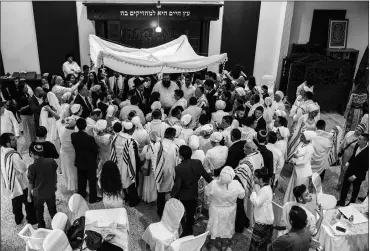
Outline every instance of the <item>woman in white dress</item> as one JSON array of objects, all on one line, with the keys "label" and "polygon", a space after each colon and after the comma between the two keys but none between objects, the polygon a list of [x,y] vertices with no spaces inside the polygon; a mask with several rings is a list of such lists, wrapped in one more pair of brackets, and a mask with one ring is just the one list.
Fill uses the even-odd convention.
[{"label": "woman in white dress", "polygon": [[226,102],[222,100],[217,100],[215,104],[216,112],[212,113],[212,118],[211,122],[215,124],[216,127],[218,127],[220,126],[222,122],[222,118],[225,116],[229,115],[230,114],[224,111],[224,110],[226,107]]},{"label": "woman in white dress", "polygon": [[99,178],[101,174],[102,168],[105,162],[109,160],[110,156],[110,147],[113,136],[113,135],[107,133],[107,121],[105,120],[98,120],[95,125],[94,128],[94,137],[96,142],[99,147],[99,151],[98,156],[100,160],[98,165],[97,176]]},{"label": "woman in white dress", "polygon": [[205,170],[209,173],[213,173],[214,171],[223,167],[226,162],[228,154],[228,147],[220,144],[223,140],[223,135],[219,132],[215,132],[210,136],[210,140],[212,147],[212,148],[207,151],[206,156],[204,162],[204,166]]},{"label": "woman in white dress", "polygon": [[208,198],[210,203],[209,210],[209,220],[207,225],[207,229],[211,236],[211,240],[207,246],[211,246],[213,241],[217,238],[221,238],[222,245],[220,246],[228,248],[229,242],[233,236],[235,231],[235,223],[237,204],[237,199],[243,199],[245,195],[244,189],[238,181],[234,180],[235,174],[234,170],[230,167],[226,166],[221,171],[219,180],[214,180],[205,187],[205,193]]},{"label": "woman in white dress", "polygon": [[47,130],[47,135],[46,140],[49,141],[55,145],[58,137],[56,121],[60,119],[60,115],[62,114],[62,109],[56,96],[53,92],[48,92],[47,95],[47,100],[49,104],[48,106],[44,106],[41,110],[40,116],[40,120],[39,122],[40,126],[44,126]]},{"label": "woman in white dress", "polygon": [[71,135],[73,132],[77,132],[76,124],[76,120],[72,117],[65,118],[65,125],[61,126],[59,131],[59,135],[61,143],[60,154],[61,166],[63,177],[64,184],[67,189],[71,191],[76,191],[78,187],[77,178],[77,169],[74,164],[75,162],[75,150],[72,144]]},{"label": "woman in white dress", "polygon": [[286,127],[280,126],[281,127],[277,127],[276,133],[278,139],[274,146],[281,150],[282,153],[284,158],[284,162],[287,158],[287,148],[288,138],[290,134],[289,129]]},{"label": "woman in white dress", "polygon": [[293,192],[294,187],[298,186],[302,184],[306,185],[306,187],[309,187],[310,176],[312,176],[311,160],[314,153],[314,149],[312,144],[312,140],[317,134],[313,131],[304,131],[301,137],[300,141],[301,141],[292,156],[291,162],[294,166],[292,175],[288,184],[284,197],[284,204],[290,201],[295,201],[295,198]]},{"label": "woman in white dress", "polygon": [[202,126],[200,131],[199,142],[199,149],[204,151],[203,152],[206,154],[208,150],[212,148],[212,145],[210,141],[210,137],[213,132],[213,127],[211,124],[207,124],[203,126]]},{"label": "woman in white dress", "polygon": [[264,101],[264,106],[263,118],[264,118],[266,122],[266,126],[268,131],[271,131],[273,127],[273,116],[275,111],[274,110],[273,105],[272,107],[273,102],[271,98],[270,97],[266,97]]},{"label": "woman in white dress", "polygon": [[122,208],[124,205],[124,194],[122,189],[122,185],[121,176],[118,167],[113,161],[109,160],[104,163],[101,174],[100,181],[100,185],[102,190],[103,198],[103,204],[106,209],[111,208]]},{"label": "woman in white dress", "polygon": [[189,114],[184,114],[181,119],[182,129],[180,134],[178,138],[184,140],[187,145],[189,141],[189,139],[194,133],[193,129],[190,128],[191,123],[192,119],[191,115]]},{"label": "woman in white dress", "polygon": [[[144,201],[148,203],[154,202],[157,198],[157,192],[154,174],[153,169],[153,164],[152,160],[154,159],[154,145],[160,138],[157,132],[152,131],[149,135],[150,139],[150,141],[148,145],[144,146],[144,147],[140,155],[140,160],[144,163],[142,169],[143,169],[143,173],[147,173],[148,175],[144,177],[142,197],[143,201]],[[149,170],[144,170],[147,169]]]}]

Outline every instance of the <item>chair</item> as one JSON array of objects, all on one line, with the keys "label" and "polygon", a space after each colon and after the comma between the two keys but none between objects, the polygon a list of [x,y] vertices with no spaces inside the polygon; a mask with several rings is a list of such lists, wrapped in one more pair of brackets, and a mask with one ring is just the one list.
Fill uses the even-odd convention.
[{"label": "chair", "polygon": [[205,242],[209,233],[208,231],[200,235],[196,236],[190,235],[192,236],[188,236],[178,239],[171,243],[170,247],[170,251],[200,251]]},{"label": "chair", "polygon": [[264,85],[266,85],[268,88],[268,92],[271,97],[274,91],[275,85],[275,77],[271,75],[265,75],[263,76],[262,77],[261,82],[261,86]]},{"label": "chair", "polygon": [[88,206],[84,198],[79,194],[73,194],[70,198],[68,203],[69,209],[72,215],[70,220],[73,224],[73,221],[85,215],[85,212],[89,210]]},{"label": "chair", "polygon": [[52,220],[51,225],[53,230],[58,229],[65,231],[67,224],[68,220],[68,216],[64,213],[63,212],[59,212],[55,214]]},{"label": "chair", "polygon": [[150,247],[151,251],[163,251],[167,250],[171,243],[177,239],[179,235],[178,233],[180,225],[180,222],[183,216],[185,210],[183,204],[177,199],[172,198],[168,200],[165,206],[162,218],[160,222],[156,223],[150,224],[143,234],[142,238]]},{"label": "chair", "polygon": [[72,251],[72,249],[69,243],[68,239],[66,235],[63,231],[59,229],[55,229],[46,237],[43,243],[43,249],[46,251]]},{"label": "chair", "polygon": [[336,206],[337,201],[335,197],[333,195],[325,194],[323,193],[322,188],[321,178],[319,174],[317,173],[313,173],[311,180],[316,193],[317,204],[321,204],[322,208],[325,210],[334,209]]},{"label": "chair", "polygon": [[43,245],[44,239],[53,231],[48,229],[42,228],[36,229],[38,230],[33,229],[32,225],[28,224],[18,233],[18,236],[22,238],[26,243],[26,251],[29,251],[30,249],[35,250],[43,250]]}]

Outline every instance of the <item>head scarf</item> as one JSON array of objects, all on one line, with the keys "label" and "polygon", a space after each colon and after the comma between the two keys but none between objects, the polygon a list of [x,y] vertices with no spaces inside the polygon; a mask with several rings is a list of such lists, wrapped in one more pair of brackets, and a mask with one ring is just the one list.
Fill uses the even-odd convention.
[{"label": "head scarf", "polygon": [[70,97],[71,99],[72,93],[71,92],[67,92],[63,94],[61,98],[62,98],[62,100],[66,102],[69,101]]},{"label": "head scarf", "polygon": [[161,103],[158,101],[154,101],[156,102],[153,102],[151,106],[151,110],[153,111],[157,109],[159,109],[160,111],[161,107]]},{"label": "head scarf", "polygon": [[213,131],[213,126],[211,124],[207,124],[201,127],[201,132],[202,132],[206,135],[211,135]]},{"label": "head scarf", "polygon": [[133,127],[133,123],[129,121],[126,121],[122,122],[122,124],[125,130],[131,130]]},{"label": "head scarf", "polygon": [[97,132],[101,132],[105,130],[107,127],[107,122],[108,121],[101,119],[97,121],[94,127],[94,128]]},{"label": "head scarf", "polygon": [[190,125],[188,124],[191,122],[192,118],[190,114],[186,114],[182,116],[181,121],[182,121],[184,126]]},{"label": "head scarf", "polygon": [[74,115],[78,114],[82,108],[80,104],[73,104],[71,107],[71,113]]},{"label": "head scarf", "polygon": [[359,123],[361,124],[358,124],[356,128],[360,128],[359,129],[363,131],[361,132],[365,132],[366,130],[366,125],[363,124],[363,123]]},{"label": "head scarf", "polygon": [[219,110],[224,110],[226,107],[226,102],[222,100],[217,100],[215,104],[216,109]]},{"label": "head scarf", "polygon": [[286,117],[287,115],[285,111],[280,110],[276,110],[275,113],[277,116]]},{"label": "head scarf", "polygon": [[210,137],[210,141],[213,142],[218,143],[222,141],[223,137],[221,133],[219,132],[213,132]]},{"label": "head scarf", "polygon": [[235,89],[236,93],[240,96],[245,96],[246,95],[245,90],[241,87],[239,87]]},{"label": "head scarf", "polygon": [[189,146],[192,150],[196,150],[199,149],[199,140],[198,136],[194,135],[192,135],[191,137],[190,135],[189,142]]},{"label": "head scarf", "polygon": [[220,182],[227,185],[231,183],[235,176],[235,173],[233,169],[229,166],[225,166],[221,171],[220,176]]},{"label": "head scarf", "polygon": [[66,128],[67,127],[69,127],[70,128],[75,126],[76,124],[76,119],[73,117],[69,117],[65,119]]},{"label": "head scarf", "polygon": [[272,97],[266,97],[264,101],[266,106],[267,107],[271,107],[273,102],[271,98]]},{"label": "head scarf", "polygon": [[288,128],[281,126],[277,128],[277,129],[282,137],[285,139],[287,139],[289,137],[290,133]]},{"label": "head scarf", "polygon": [[279,96],[280,96],[280,97],[282,101],[284,97],[284,93],[281,91],[276,91],[276,93],[275,94]]},{"label": "head scarf", "polygon": [[113,105],[109,105],[107,109],[106,117],[113,117],[113,116],[115,109]]},{"label": "head scarf", "polygon": [[305,136],[306,140],[311,141],[312,141],[313,138],[316,137],[317,134],[313,131],[312,131],[307,130],[303,132],[304,136]]},{"label": "head scarf", "polygon": [[141,121],[140,117],[136,116],[134,116],[131,120],[132,124],[136,126],[135,127],[139,128],[141,125]]},{"label": "head scarf", "polygon": [[308,112],[319,111],[320,108],[318,104],[316,103],[312,104],[310,104],[307,106],[307,110]]}]

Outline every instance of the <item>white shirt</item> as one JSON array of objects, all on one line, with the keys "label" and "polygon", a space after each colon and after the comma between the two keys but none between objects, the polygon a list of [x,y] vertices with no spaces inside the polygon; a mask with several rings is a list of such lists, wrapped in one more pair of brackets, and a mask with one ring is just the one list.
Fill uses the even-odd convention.
[{"label": "white shirt", "polygon": [[15,135],[16,137],[20,136],[19,131],[19,125],[13,113],[5,108],[4,107],[4,112],[2,116],[1,114],[1,126],[0,131],[1,131],[0,135],[4,133],[11,133]]},{"label": "white shirt", "polygon": [[274,221],[274,215],[272,207],[272,199],[273,195],[272,190],[270,185],[265,185],[257,192],[253,191],[250,197],[250,200],[254,206],[254,218],[256,223],[272,225]]},{"label": "white shirt", "polygon": [[191,97],[195,97],[195,91],[196,89],[191,83],[188,88],[184,83],[181,87],[181,89],[184,93],[184,97],[187,101],[188,103]]},{"label": "white shirt", "polygon": [[118,87],[120,94],[123,90],[123,86],[124,78],[123,79],[122,75],[118,75],[120,76],[117,78],[114,76],[110,77],[109,80],[109,87],[112,92],[114,89],[115,83],[117,80]]},{"label": "white shirt", "polygon": [[170,84],[171,85],[167,88],[164,87],[162,83],[162,81],[158,81],[153,88],[152,93],[155,92],[159,92],[160,94],[160,102],[162,106],[162,108],[166,109],[170,108],[176,103],[176,99],[174,97],[174,91],[180,88],[178,86],[175,82],[171,81]]},{"label": "white shirt", "polygon": [[297,155],[297,158],[292,160],[297,160],[294,162],[295,166],[295,170],[298,178],[302,178],[312,176],[311,159],[314,152],[314,148],[313,148],[312,144],[303,145],[302,143],[299,144],[296,151]]},{"label": "white shirt", "polygon": [[96,123],[97,122],[89,117],[87,117],[86,120],[86,124],[87,124],[85,132],[92,136],[93,136],[93,129]]},{"label": "white shirt", "polygon": [[198,124],[199,118],[202,112],[202,108],[199,107],[195,105],[194,106],[190,106],[185,110],[182,112],[182,116],[186,114],[190,114],[192,118],[191,122],[190,123],[189,128],[194,129]]},{"label": "white shirt", "polygon": [[69,63],[67,60],[63,65],[62,69],[66,78],[68,74],[72,74],[76,77],[78,77],[78,73],[82,72],[81,71],[80,67],[78,65],[75,61],[72,61],[72,63]]},{"label": "white shirt", "polygon": [[284,164],[284,160],[282,152],[277,148],[276,148],[274,144],[268,143],[266,144],[266,148],[272,152],[273,154],[274,172],[275,174],[276,170],[281,170],[283,168]]}]

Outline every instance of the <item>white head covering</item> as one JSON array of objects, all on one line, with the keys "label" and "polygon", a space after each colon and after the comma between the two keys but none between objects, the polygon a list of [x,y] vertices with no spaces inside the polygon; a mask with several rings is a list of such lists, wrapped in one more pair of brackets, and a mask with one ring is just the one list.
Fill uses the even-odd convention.
[{"label": "white head covering", "polygon": [[285,139],[287,139],[289,137],[290,133],[288,128],[281,126],[277,128],[277,129],[282,137]]},{"label": "white head covering", "polygon": [[139,128],[141,125],[141,120],[139,116],[134,116],[131,120],[132,124],[136,126],[135,127]]},{"label": "white head covering", "polygon": [[286,117],[287,115],[285,111],[280,110],[276,110],[275,113],[277,116]]},{"label": "white head covering", "polygon": [[192,135],[191,137],[190,135],[189,142],[189,146],[192,150],[196,150],[199,149],[199,140],[198,136],[194,135]]},{"label": "white head covering", "polygon": [[213,126],[211,124],[207,124],[201,127],[201,132],[205,133],[204,134],[208,135],[212,134],[213,130]]},{"label": "white head covering", "polygon": [[284,93],[281,91],[276,91],[276,93],[275,94],[279,96],[280,96],[281,100],[284,98]]},{"label": "white head covering", "polygon": [[115,107],[113,105],[109,105],[107,109],[106,117],[113,117],[114,111],[115,111]]},{"label": "white head covering", "polygon": [[190,121],[191,123],[192,117],[190,114],[186,114],[182,116],[181,121],[182,121],[184,126],[185,126],[189,125]]},{"label": "white head covering", "polygon": [[108,121],[101,119],[97,121],[94,127],[94,128],[97,132],[101,132],[105,130],[107,127],[107,122]]},{"label": "white head covering", "polygon": [[154,101],[156,102],[153,102],[151,106],[151,110],[153,111],[157,109],[159,109],[160,111],[161,107],[161,103],[158,101]]},{"label": "white head covering", "polygon": [[241,87],[239,87],[235,89],[236,93],[240,96],[245,96],[246,95],[245,90]]},{"label": "white head covering", "polygon": [[216,109],[219,110],[224,110],[226,107],[226,102],[222,100],[217,100],[215,104]]},{"label": "white head covering", "polygon": [[307,106],[307,110],[308,112],[319,111],[320,108],[318,104],[316,103],[312,104],[310,104]]},{"label": "white head covering", "polygon": [[66,235],[63,231],[59,229],[55,229],[49,234],[47,236],[44,240],[43,243],[43,249],[46,251],[72,251],[72,249],[69,243],[68,239]]},{"label": "white head covering", "polygon": [[82,108],[80,104],[73,104],[71,107],[71,113],[74,115],[78,114],[79,112]]},{"label": "white head covering", "polygon": [[235,173],[233,169],[229,166],[225,166],[221,171],[220,176],[220,182],[223,184],[227,184],[231,183],[235,176]]},{"label": "white head covering", "polygon": [[219,132],[213,132],[210,137],[210,141],[213,142],[214,142],[218,143],[222,141],[223,137],[221,133]]},{"label": "white head covering", "polygon": [[67,92],[63,94],[61,98],[66,102],[67,101],[71,98],[72,94],[71,92]]},{"label": "white head covering", "polygon": [[172,126],[176,131],[176,133],[175,137],[177,138],[180,134],[182,130],[182,127],[176,124]]},{"label": "white head covering", "polygon": [[126,121],[122,122],[122,124],[125,130],[131,130],[133,127],[133,123],[129,121]]},{"label": "white head covering", "polygon": [[272,97],[266,97],[264,101],[266,106],[267,107],[271,107],[273,102],[271,98]]},{"label": "white head covering", "polygon": [[76,124],[76,119],[73,117],[69,117],[65,119],[65,123],[66,127],[74,127]]},{"label": "white head covering", "polygon": [[312,131],[307,130],[303,132],[304,136],[305,136],[306,140],[311,141],[312,141],[313,138],[316,137],[317,134],[313,131]]},{"label": "white head covering", "polygon": [[68,217],[65,213],[61,212],[57,212],[54,216],[52,220],[51,225],[53,230],[58,229],[65,231],[66,226],[68,219]]}]

